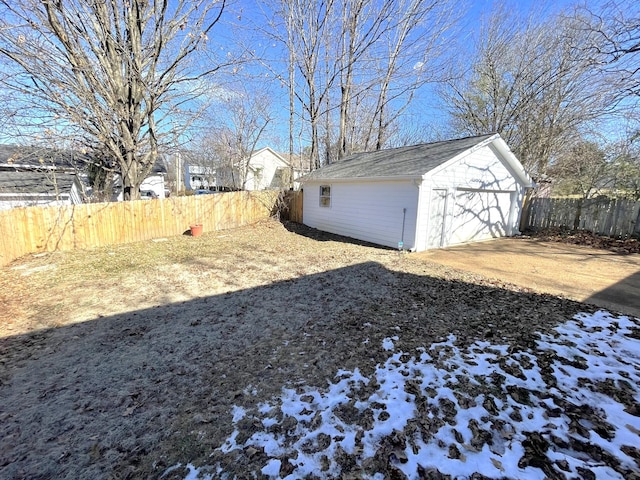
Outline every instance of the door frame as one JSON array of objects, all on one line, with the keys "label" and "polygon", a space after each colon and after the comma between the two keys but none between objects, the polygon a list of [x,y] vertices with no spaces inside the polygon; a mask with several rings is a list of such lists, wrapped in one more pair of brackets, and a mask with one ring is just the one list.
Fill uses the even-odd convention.
[{"label": "door frame", "polygon": [[[449,189],[445,187],[440,188],[431,188],[429,192],[429,203],[425,234],[425,249],[442,248],[445,244],[445,236],[447,220],[447,215],[449,203]],[[437,245],[430,244],[429,241],[432,237],[430,233],[434,225],[432,224],[433,216],[432,216],[434,205],[433,199],[436,192],[443,192],[442,199],[444,200],[440,211],[442,220],[439,225],[440,229]]]}]

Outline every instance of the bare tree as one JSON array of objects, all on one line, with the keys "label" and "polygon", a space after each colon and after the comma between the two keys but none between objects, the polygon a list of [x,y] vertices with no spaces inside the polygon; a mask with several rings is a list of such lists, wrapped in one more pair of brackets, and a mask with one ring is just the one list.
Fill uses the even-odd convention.
[{"label": "bare tree", "polygon": [[[395,124],[412,101],[417,90],[426,84],[445,80],[447,72],[444,66],[446,59],[444,52],[449,45],[447,32],[452,31],[460,18],[461,12],[460,6],[451,2],[415,0],[401,0],[385,4],[386,12],[378,13],[378,18],[383,22],[379,27],[380,36],[374,43],[361,45],[360,48],[367,49],[363,54],[357,77],[364,79],[354,94],[364,99],[356,101],[360,112],[347,112],[347,116],[357,119],[358,127],[353,127],[354,121],[350,122],[354,133],[359,130],[359,135],[346,142],[349,150],[367,151],[382,149],[398,128]],[[363,115],[363,106],[368,113]]]},{"label": "bare tree", "polygon": [[351,105],[354,96],[354,77],[357,72],[357,66],[366,53],[378,42],[385,30],[385,26],[392,10],[390,7],[394,2],[383,2],[382,5],[372,0],[345,0],[342,4],[340,29],[337,41],[340,46],[337,57],[340,65],[340,90],[339,111],[338,158],[341,158],[351,152],[347,140],[347,131],[350,123]]},{"label": "bare tree", "polygon": [[233,90],[227,90],[225,97],[211,109],[211,128],[203,131],[203,139],[195,150],[207,154],[201,156],[209,170],[214,171],[218,186],[244,190],[251,173],[250,160],[259,142],[263,140],[273,119],[271,95],[268,89],[268,85],[247,85]]},{"label": "bare tree", "polygon": [[97,145],[112,158],[122,178],[125,199],[139,198],[139,186],[153,166],[170,126],[169,120],[180,112],[195,92],[192,82],[218,70],[222,64],[198,65],[192,61],[220,19],[225,7],[225,0],[214,2],[203,0],[150,1],[144,0],[69,1],[49,0],[0,0],[0,55],[15,74],[4,81],[4,86],[10,89],[31,105],[31,121],[56,133],[69,128],[74,136],[83,137],[88,145]]},{"label": "bare tree", "polygon": [[637,201],[640,200],[640,134],[634,133],[615,146],[612,164],[614,179],[615,192],[617,196],[630,198]]},{"label": "bare tree", "polygon": [[615,92],[606,76],[592,68],[591,62],[582,55],[575,45],[583,45],[590,41],[590,33],[579,27],[575,18],[555,16],[545,21],[539,21],[535,11],[529,18],[522,20],[499,11],[493,13],[488,25],[482,31],[479,46],[470,68],[461,78],[451,81],[441,93],[452,117],[452,127],[459,134],[483,134],[493,132],[500,133],[526,167],[535,173],[544,173],[548,166],[564,149],[569,148],[594,121],[610,113]]},{"label": "bare tree", "polygon": [[299,104],[303,113],[298,116],[309,137],[310,153],[315,168],[338,159],[352,152],[382,148],[396,128],[394,124],[412,101],[414,92],[426,83],[441,78],[438,61],[447,42],[445,33],[455,24],[454,2],[448,1],[401,0],[393,2],[378,0],[348,0],[340,3],[330,0],[309,3],[298,0],[282,0],[274,13],[270,36],[285,46],[288,52],[289,76],[279,75],[279,79],[290,88],[290,120]]},{"label": "bare tree", "polygon": [[288,46],[294,50],[294,54],[290,58],[294,60],[303,80],[303,88],[296,94],[307,114],[310,127],[311,145],[309,156],[316,169],[320,166],[319,147],[319,123],[321,118],[324,99],[330,94],[330,89],[335,78],[335,72],[330,78],[324,77],[321,81],[319,66],[324,37],[328,35],[331,29],[332,16],[334,12],[334,0],[322,0],[310,3],[302,0],[286,0],[288,21],[288,26],[294,30],[289,35],[291,42]]},{"label": "bare tree", "polygon": [[460,16],[454,11],[454,2],[436,1],[401,0],[393,2],[355,0],[343,4],[340,28],[333,43],[341,46],[337,53],[340,91],[337,97],[338,110],[337,159],[356,151],[375,150],[382,149],[397,128],[395,124],[412,101],[415,92],[427,83],[441,81],[444,70],[442,66],[444,48],[448,45],[446,33],[453,28]]},{"label": "bare tree", "polygon": [[607,160],[604,150],[594,142],[584,141],[576,144],[567,152],[560,157],[549,169],[549,174],[553,177],[555,184],[554,189],[559,193],[571,195],[577,194],[584,199],[597,195],[603,188],[611,186],[613,179],[611,165]]},{"label": "bare tree", "polygon": [[[277,67],[278,59],[273,60],[258,59],[261,65],[265,68],[283,85],[288,88],[289,112],[289,154],[293,159],[295,138],[308,134],[311,147],[306,154],[314,168],[320,167],[319,148],[319,128],[322,112],[322,105],[329,91],[329,87],[320,73],[323,45],[330,30],[329,24],[334,6],[334,0],[322,0],[315,2],[309,2],[302,0],[280,0],[273,10],[271,2],[263,2],[268,29],[261,32],[268,38],[284,46],[287,53],[285,73]],[[296,130],[296,119],[300,128]]]},{"label": "bare tree", "polygon": [[590,42],[579,46],[581,53],[589,58],[593,65],[610,73],[614,73],[620,87],[620,93],[623,98],[629,96],[640,96],[640,70],[637,65],[637,60],[640,53],[640,10],[637,4],[632,2],[609,1],[598,11],[583,6],[579,7],[577,17],[580,21],[580,26],[589,33]]}]

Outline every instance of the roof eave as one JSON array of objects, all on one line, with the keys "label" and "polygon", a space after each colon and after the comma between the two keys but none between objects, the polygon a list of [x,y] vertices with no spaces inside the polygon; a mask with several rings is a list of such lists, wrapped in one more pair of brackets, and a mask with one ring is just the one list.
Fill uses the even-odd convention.
[{"label": "roof eave", "polygon": [[70,193],[62,192],[16,192],[7,192],[9,191],[0,193],[0,199],[7,197],[18,197],[22,198],[27,197],[62,197],[66,198],[70,196]]},{"label": "roof eave", "polygon": [[512,174],[516,176],[524,188],[531,188],[534,186],[534,182],[525,170],[523,165],[521,163],[515,156],[505,141],[499,135],[492,143],[509,165]]},{"label": "roof eave", "polygon": [[411,181],[419,179],[420,180],[424,179],[424,175],[420,174],[413,175],[389,176],[352,177],[342,178],[320,177],[316,177],[308,179],[300,178],[296,180],[301,183],[319,183],[323,182],[334,183],[343,183],[366,182],[404,181]]}]

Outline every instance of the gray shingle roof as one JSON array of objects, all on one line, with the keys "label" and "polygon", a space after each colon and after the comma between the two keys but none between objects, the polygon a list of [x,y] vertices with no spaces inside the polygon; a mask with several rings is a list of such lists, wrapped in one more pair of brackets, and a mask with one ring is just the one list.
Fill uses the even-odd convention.
[{"label": "gray shingle roof", "polygon": [[84,166],[87,159],[86,155],[75,153],[75,152],[42,147],[7,145],[2,144],[0,147],[0,165],[15,166],[23,167],[31,169],[51,169],[73,171],[78,170],[79,167]]},{"label": "gray shingle roof", "polygon": [[69,192],[76,178],[75,174],[30,171],[0,171],[0,193],[42,194],[67,193]]},{"label": "gray shingle roof", "polygon": [[[55,169],[70,172],[75,172],[84,170],[93,159],[90,154],[84,154],[80,152],[71,150],[61,150],[43,147],[24,146],[0,144],[0,167],[6,168],[11,167],[21,168],[33,170]],[[167,174],[167,162],[170,160],[165,156],[159,155],[150,173],[151,174]]]},{"label": "gray shingle roof", "polygon": [[377,151],[354,154],[340,161],[314,171],[303,177],[302,181],[360,178],[391,177],[398,176],[421,176],[463,152],[494,136],[494,134],[477,136]]}]

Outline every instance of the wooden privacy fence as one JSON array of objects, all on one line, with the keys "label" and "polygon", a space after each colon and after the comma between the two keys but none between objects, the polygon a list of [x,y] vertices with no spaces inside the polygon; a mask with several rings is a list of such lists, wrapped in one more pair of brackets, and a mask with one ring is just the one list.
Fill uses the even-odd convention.
[{"label": "wooden privacy fence", "polygon": [[611,199],[605,198],[583,199],[533,198],[527,201],[524,208],[520,226],[522,231],[530,228],[537,229],[553,227],[562,227],[579,230],[587,230],[602,235],[614,237],[625,237],[640,234],[640,202],[624,199]]},{"label": "wooden privacy fence", "polygon": [[283,200],[284,207],[282,217],[283,219],[298,223],[303,223],[303,193],[302,189],[297,191],[289,191],[285,192]]},{"label": "wooden privacy fence", "polygon": [[0,265],[4,265],[25,254],[47,251],[81,249],[146,240],[155,238],[180,235],[189,229],[192,224],[203,223],[203,232],[214,231],[243,226],[269,217],[276,207],[279,192],[275,191],[259,192],[236,192],[152,200],[125,202],[72,205],[57,207],[26,207],[0,211]]}]

